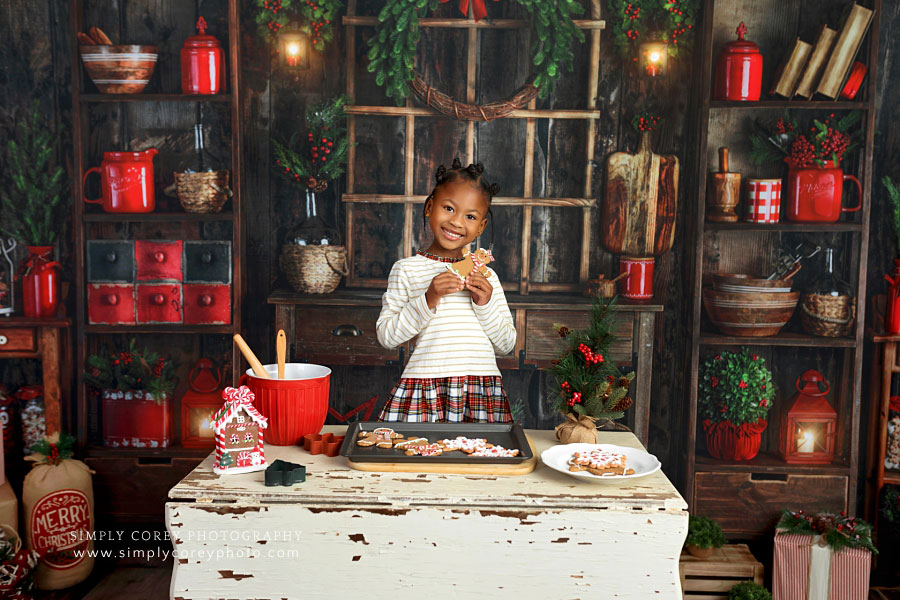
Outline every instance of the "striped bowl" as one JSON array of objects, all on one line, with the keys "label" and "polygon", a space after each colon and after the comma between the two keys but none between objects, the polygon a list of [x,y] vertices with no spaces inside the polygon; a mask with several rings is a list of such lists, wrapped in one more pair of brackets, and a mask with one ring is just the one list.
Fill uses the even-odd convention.
[{"label": "striped bowl", "polygon": [[158,47],[141,45],[81,45],[80,50],[81,58],[90,77],[101,93],[116,94],[134,94],[141,93],[149,82],[156,65],[158,54]]},{"label": "striped bowl", "polygon": [[800,292],[779,293],[781,292],[733,293],[704,288],[703,293],[703,303],[712,323],[724,334],[745,337],[760,337],[776,335],[791,318],[800,297]]},{"label": "striped bowl", "polygon": [[719,291],[737,293],[757,293],[761,292],[770,293],[790,293],[792,288],[792,280],[769,280],[760,278],[756,278],[746,274],[728,273],[716,273],[712,275],[713,288]]}]

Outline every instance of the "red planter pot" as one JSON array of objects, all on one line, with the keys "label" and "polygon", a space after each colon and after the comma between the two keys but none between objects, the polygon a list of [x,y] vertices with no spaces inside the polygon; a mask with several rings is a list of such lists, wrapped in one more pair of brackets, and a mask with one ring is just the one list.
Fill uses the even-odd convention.
[{"label": "red planter pot", "polygon": [[164,448],[169,445],[171,434],[171,425],[167,399],[163,398],[159,401],[142,391],[126,392],[108,389],[102,391],[102,417],[104,445],[108,447]]},{"label": "red planter pot", "polygon": [[703,421],[703,426],[706,437],[707,450],[712,457],[723,460],[751,460],[758,454],[761,443],[761,436],[767,425],[767,421],[762,419],[755,423],[747,423],[737,426],[727,422],[712,423],[709,419]]},{"label": "red planter pot", "polygon": [[59,263],[51,260],[53,246],[28,246],[29,255],[24,264],[24,272],[22,277],[24,312],[25,316],[31,318],[52,318],[56,317],[59,300]]}]

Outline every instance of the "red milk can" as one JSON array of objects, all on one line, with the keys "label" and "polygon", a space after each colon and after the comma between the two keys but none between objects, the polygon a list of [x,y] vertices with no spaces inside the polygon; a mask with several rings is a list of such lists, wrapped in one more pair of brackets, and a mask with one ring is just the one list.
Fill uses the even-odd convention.
[{"label": "red milk can", "polygon": [[101,174],[102,199],[90,199],[84,196],[84,202],[102,205],[105,212],[116,213],[150,213],[155,209],[154,173],[153,158],[158,152],[154,147],[141,152],[104,152],[104,159],[99,167],[92,167],[83,175],[83,187],[90,173],[96,172]]},{"label": "red milk can", "polygon": [[24,313],[26,317],[35,318],[52,318],[56,317],[59,300],[59,263],[51,260],[53,246],[28,246],[29,255],[24,264],[23,279],[23,291]]},{"label": "red milk can", "polygon": [[892,277],[886,274],[885,278],[891,285],[887,295],[886,311],[884,323],[885,333],[890,334],[900,334],[900,259],[894,259],[894,276]]},{"label": "red milk can", "polygon": [[743,39],[747,32],[746,27],[742,21],[736,31],[738,36],[737,40],[727,43],[718,57],[715,74],[714,91],[714,99],[726,101],[756,101],[760,100],[763,68],[763,57],[756,43]]},{"label": "red milk can", "polygon": [[216,94],[221,93],[223,86],[223,76],[224,52],[216,37],[204,34],[208,25],[202,15],[198,20],[196,27],[200,34],[188,37],[185,41],[180,53],[182,90],[184,94]]},{"label": "red milk can", "polygon": [[[842,212],[854,212],[860,210],[862,195],[861,184],[853,175],[847,175],[831,161],[826,161],[823,167],[814,166],[809,168],[789,168],[788,178],[786,215],[788,220],[800,222],[835,222],[839,220]],[[856,185],[859,195],[856,206],[851,208],[842,207],[842,193],[843,183],[850,180]]]}]

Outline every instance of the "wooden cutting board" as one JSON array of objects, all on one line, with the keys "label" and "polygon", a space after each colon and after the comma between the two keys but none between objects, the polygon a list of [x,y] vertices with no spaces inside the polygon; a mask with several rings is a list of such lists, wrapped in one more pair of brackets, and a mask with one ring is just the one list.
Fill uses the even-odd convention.
[{"label": "wooden cutting board", "polygon": [[679,164],[677,156],[654,154],[651,149],[649,132],[643,132],[637,154],[618,152],[610,155],[607,162],[607,181],[601,217],[601,229],[605,247],[612,253],[639,257],[659,255],[671,249],[674,240],[679,171]]},{"label": "wooden cutting board", "polygon": [[496,464],[453,463],[433,464],[418,462],[395,463],[383,462],[360,462],[348,461],[349,466],[355,470],[378,472],[403,472],[426,473],[459,474],[494,475],[526,475],[535,469],[538,459],[533,442],[529,437],[528,441],[533,457],[520,463],[510,464]]}]

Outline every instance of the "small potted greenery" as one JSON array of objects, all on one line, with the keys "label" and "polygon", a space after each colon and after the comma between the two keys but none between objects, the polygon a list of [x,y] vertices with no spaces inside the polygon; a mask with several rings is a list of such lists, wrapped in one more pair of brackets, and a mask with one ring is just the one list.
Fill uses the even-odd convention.
[{"label": "small potted greenery", "polygon": [[744,581],[732,587],[728,596],[728,600],[772,600],[772,594],[763,586],[752,581]]},{"label": "small potted greenery", "polygon": [[766,367],[764,359],[743,347],[739,352],[722,351],[710,356],[701,366],[698,390],[698,409],[706,437],[707,451],[715,458],[726,460],[750,460],[757,455],[761,442],[761,436],[767,425],[766,416],[773,404],[776,388],[771,371]]},{"label": "small potted greenery", "polygon": [[717,549],[723,546],[727,540],[720,525],[714,520],[707,517],[699,516],[690,516],[688,534],[685,543],[686,550],[692,555],[699,558],[708,558]]}]

